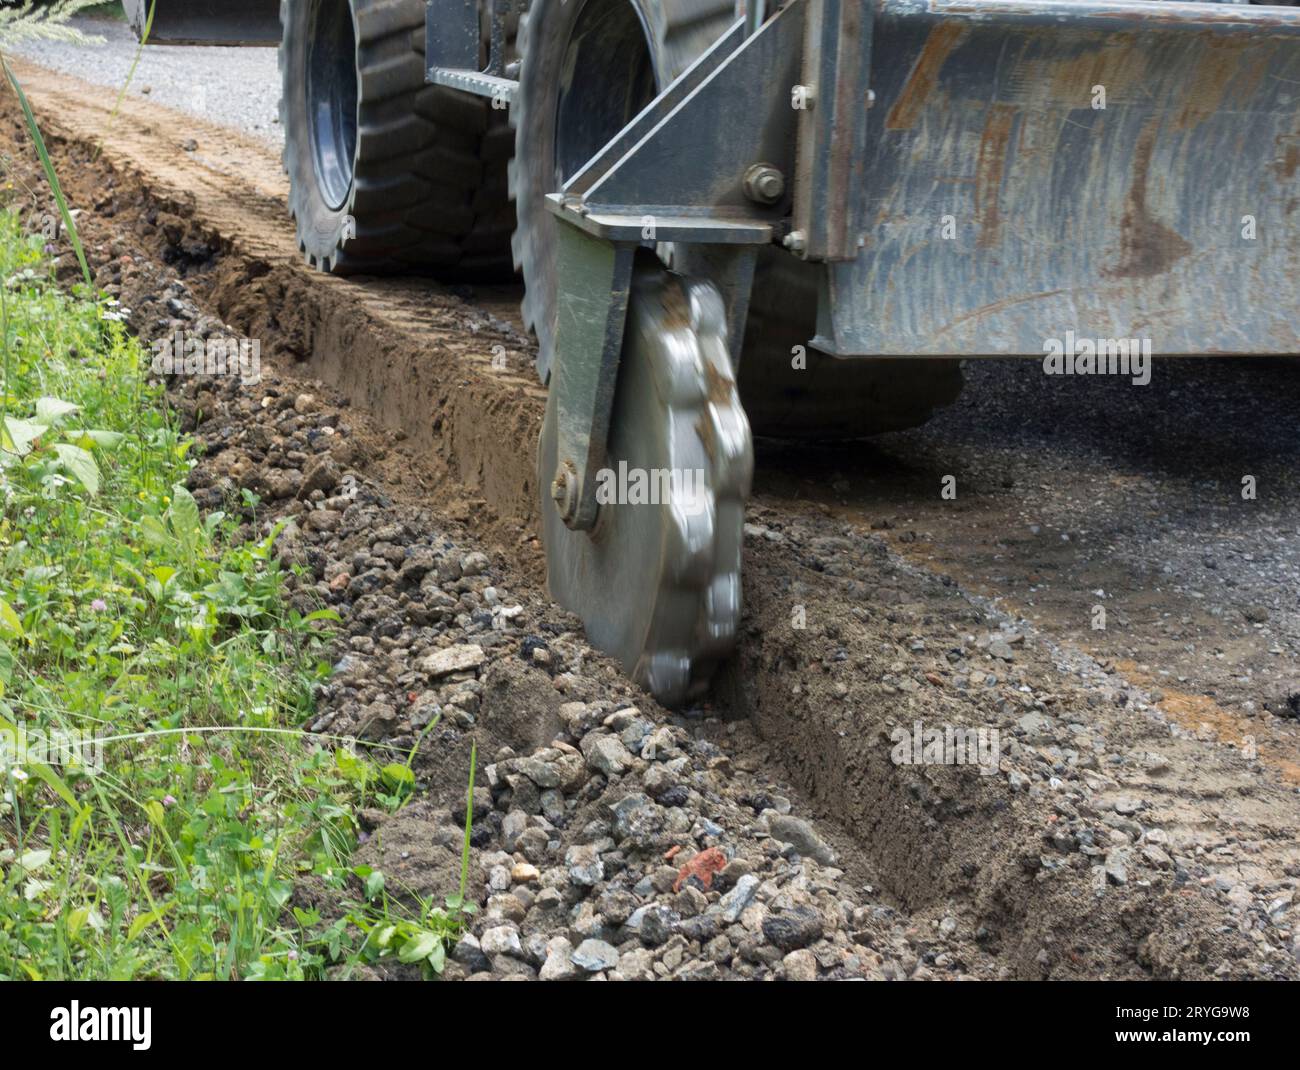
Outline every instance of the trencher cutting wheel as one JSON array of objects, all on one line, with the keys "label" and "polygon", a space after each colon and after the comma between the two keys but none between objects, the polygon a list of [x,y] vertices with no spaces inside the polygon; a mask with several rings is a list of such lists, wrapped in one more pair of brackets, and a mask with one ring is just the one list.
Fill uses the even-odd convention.
[{"label": "trencher cutting wheel", "polygon": [[[630,295],[624,345],[615,393],[605,469],[608,489],[591,532],[567,528],[551,493],[558,448],[556,389],[552,388],[539,441],[538,469],[549,587],[556,600],[582,618],[592,644],[619,659],[630,676],[668,705],[700,695],[716,665],[733,650],[742,603],[740,570],[743,518],[753,467],[752,439],[730,364],[723,300],[711,283],[674,274],[655,262],[637,266]],[[648,486],[667,493],[644,494]]]}]

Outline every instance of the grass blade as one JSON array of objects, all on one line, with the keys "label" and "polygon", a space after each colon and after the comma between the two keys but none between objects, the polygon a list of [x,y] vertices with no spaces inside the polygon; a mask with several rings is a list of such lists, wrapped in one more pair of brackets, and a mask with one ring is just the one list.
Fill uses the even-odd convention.
[{"label": "grass blade", "polygon": [[0,63],[20,102],[28,129],[36,146],[39,156],[59,209],[63,222],[74,248],[87,286],[93,288],[93,281],[81,241],[43,138],[27,97],[6,59],[0,55]]},{"label": "grass blade", "polygon": [[468,787],[467,792],[467,804],[462,854],[459,893],[459,900],[462,910],[464,907],[470,854],[473,812],[473,794],[476,766],[476,740],[472,745]]},{"label": "grass blade", "polygon": [[132,62],[125,81],[119,91],[110,117],[110,121],[116,118],[129,87],[133,80],[145,46],[149,38],[156,8],[156,0],[151,1],[144,28]]}]

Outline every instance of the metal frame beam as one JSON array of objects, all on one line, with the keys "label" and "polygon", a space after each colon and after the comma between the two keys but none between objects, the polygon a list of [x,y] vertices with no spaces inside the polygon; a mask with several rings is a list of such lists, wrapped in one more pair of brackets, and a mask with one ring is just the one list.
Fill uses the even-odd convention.
[{"label": "metal frame beam", "polygon": [[511,104],[518,87],[517,80],[506,77],[506,22],[519,0],[485,0],[489,5],[489,43],[486,67],[480,67],[481,30],[479,0],[427,0],[426,29],[426,81],[492,99],[503,107]]}]

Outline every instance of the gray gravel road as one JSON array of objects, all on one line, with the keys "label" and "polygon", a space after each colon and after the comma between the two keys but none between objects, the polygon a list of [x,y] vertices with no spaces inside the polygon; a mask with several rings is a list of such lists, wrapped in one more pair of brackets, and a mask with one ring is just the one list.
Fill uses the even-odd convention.
[{"label": "gray gravel road", "polygon": [[[267,48],[179,47],[146,47],[128,92],[242,131],[278,146],[283,142],[278,119],[279,81],[276,50]],[[83,18],[72,21],[86,35],[103,39],[94,43],[29,41],[11,50],[15,53],[47,67],[117,90],[125,83],[138,46],[126,23],[113,20]]]},{"label": "gray gravel road", "polygon": [[[1300,499],[1295,492],[1300,453],[1293,417],[1300,394],[1300,361],[1201,359],[1157,361],[1148,387],[1136,387],[1121,377],[1047,377],[1036,360],[968,362],[963,398],[924,428],[858,446],[760,452],[757,491],[812,498],[883,528],[902,554],[1013,607],[1055,634],[1174,694],[1187,691],[1246,716],[1295,720],[1300,702]],[[941,497],[942,479],[955,477],[956,499]]]}]

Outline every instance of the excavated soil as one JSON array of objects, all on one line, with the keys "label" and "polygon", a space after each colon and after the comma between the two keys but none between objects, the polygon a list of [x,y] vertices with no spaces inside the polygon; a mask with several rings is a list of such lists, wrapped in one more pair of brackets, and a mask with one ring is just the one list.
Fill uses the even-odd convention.
[{"label": "excavated soil", "polygon": [[[87,243],[98,286],[120,297],[146,342],[188,323],[260,340],[268,378],[257,389],[173,382],[172,400],[206,448],[193,482],[209,508],[240,487],[258,489],[293,526],[279,551],[306,572],[294,597],[334,605],[346,623],[334,676],[320,696],[318,728],[409,748],[435,705],[444,718],[420,750],[425,800],[392,818],[374,814],[370,854],[431,894],[450,861],[470,735],[479,741],[485,791],[475,833],[483,917],[454,964],[459,976],[915,977],[1294,977],[1298,971],[1292,904],[1300,863],[1293,724],[1283,715],[1221,721],[1209,696],[1180,693],[1137,664],[1092,654],[1048,626],[991,601],[974,575],[946,575],[868,501],[782,493],[800,482],[787,457],[750,509],[745,562],[747,608],[740,648],[703,708],[664,712],[585,645],[574,620],[545,599],[534,519],[533,452],[544,398],[506,292],[449,291],[430,282],[324,279],[299,264],[277,162],[265,148],[231,132],[131,99],[111,122],[102,91],[19,63]],[[996,732],[1000,747],[992,764],[899,763],[898,740],[929,728]],[[18,202],[40,220],[50,209],[12,98],[5,100],[0,139]],[[469,645],[478,660],[444,672],[439,658]],[[73,282],[69,254],[62,252],[59,276]]]}]

